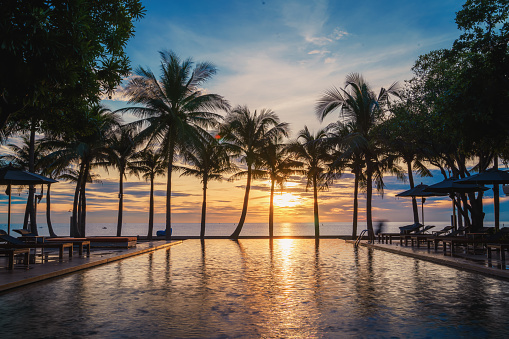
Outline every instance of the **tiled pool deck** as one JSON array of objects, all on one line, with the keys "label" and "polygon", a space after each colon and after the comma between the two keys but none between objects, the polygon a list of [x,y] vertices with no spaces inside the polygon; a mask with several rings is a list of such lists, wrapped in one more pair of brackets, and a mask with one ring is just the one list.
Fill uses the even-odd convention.
[{"label": "tiled pool deck", "polygon": [[[127,249],[117,248],[92,248],[90,256],[79,256],[76,250],[73,257],[69,258],[66,251],[63,260],[59,260],[57,251],[46,251],[44,262],[38,255],[35,263],[31,263],[28,270],[24,264],[15,264],[13,271],[7,269],[8,262],[6,257],[0,257],[0,291],[2,291],[67,274],[122,259],[161,249],[166,249],[174,245],[182,243],[183,239],[168,241],[163,240],[145,241],[138,242],[136,247]],[[366,241],[362,241],[359,245],[394,253],[460,269],[509,280],[509,271],[505,262],[501,262],[496,253],[490,261],[485,254],[473,255],[462,253],[461,249],[452,255],[444,255],[442,251],[423,247],[401,246],[397,240],[390,244],[382,244],[377,242],[370,244]],[[355,241],[347,240],[345,241],[353,243]]]},{"label": "tiled pool deck", "polygon": [[[492,260],[488,260],[486,253],[472,254],[466,253],[466,250],[460,247],[456,250],[452,256],[449,252],[446,254],[440,249],[436,251],[433,248],[429,249],[425,246],[418,247],[416,246],[405,246],[400,245],[399,240],[394,240],[392,244],[384,244],[376,242],[370,245],[367,241],[362,241],[359,245],[415,258],[472,272],[479,273],[495,277],[509,280],[509,274],[508,263],[500,261],[499,254],[493,252]],[[347,242],[355,243],[353,241],[347,240]]]},{"label": "tiled pool deck", "polygon": [[76,249],[72,258],[69,258],[68,252],[66,251],[62,260],[58,260],[58,250],[45,250],[45,254],[44,263],[40,254],[36,258],[36,263],[30,263],[28,270],[24,264],[15,264],[12,270],[7,270],[8,262],[7,257],[0,257],[0,291],[4,291],[10,289],[43,280],[49,279],[96,266],[161,249],[169,248],[169,247],[183,242],[180,240],[173,240],[169,242],[163,240],[153,241],[138,242],[137,247],[127,248],[92,248],[90,252],[90,256],[85,255],[79,256]]}]

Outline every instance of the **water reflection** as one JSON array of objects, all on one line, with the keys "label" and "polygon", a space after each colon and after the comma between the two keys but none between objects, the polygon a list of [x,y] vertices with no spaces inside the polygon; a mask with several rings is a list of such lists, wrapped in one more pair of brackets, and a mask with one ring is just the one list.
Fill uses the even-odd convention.
[{"label": "water reflection", "polygon": [[509,283],[388,253],[353,247],[339,240],[313,240],[277,239],[275,240],[223,240],[187,241],[166,251],[160,251],[114,263],[48,282],[31,286],[0,295],[0,323],[3,337],[18,337],[29,332],[35,337],[57,336],[140,337],[353,337],[442,337],[453,336],[474,337],[505,336],[509,334],[502,318],[509,306]]}]

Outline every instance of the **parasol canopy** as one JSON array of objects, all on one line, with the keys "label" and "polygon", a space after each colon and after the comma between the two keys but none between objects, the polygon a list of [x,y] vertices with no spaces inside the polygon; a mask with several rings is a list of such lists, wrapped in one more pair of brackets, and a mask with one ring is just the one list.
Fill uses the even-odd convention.
[{"label": "parasol canopy", "polygon": [[458,179],[454,178],[448,178],[440,182],[432,185],[431,185],[424,189],[424,191],[429,192],[449,193],[447,194],[455,193],[464,193],[485,191],[489,189],[482,185],[470,183],[458,183]]},{"label": "parasol canopy", "polygon": [[422,222],[424,225],[424,210],[423,206],[425,201],[425,197],[440,196],[445,196],[448,194],[446,193],[434,192],[430,191],[426,191],[424,190],[430,186],[421,183],[413,188],[410,189],[406,191],[400,193],[395,196],[400,197],[422,197],[421,202],[421,208]]},{"label": "parasol canopy", "polygon": [[15,167],[10,164],[4,167],[0,168],[0,185],[8,185],[7,192],[9,197],[8,208],[8,234],[10,234],[11,214],[11,185],[28,185],[45,184],[49,184],[58,182],[59,181],[49,178],[45,177],[41,175],[26,171]]}]

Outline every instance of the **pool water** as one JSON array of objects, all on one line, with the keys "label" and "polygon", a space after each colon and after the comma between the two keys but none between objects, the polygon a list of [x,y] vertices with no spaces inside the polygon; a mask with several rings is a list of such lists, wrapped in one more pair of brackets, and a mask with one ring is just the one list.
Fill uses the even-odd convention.
[{"label": "pool water", "polygon": [[299,338],[398,337],[431,338],[442,337],[508,337],[509,282],[495,279],[381,251],[361,247],[357,249],[341,240],[327,239],[318,241],[301,239],[251,240],[227,240],[189,240],[168,250],[161,250],[0,294],[0,334],[2,338],[101,337],[119,338],[158,337],[228,338],[233,337]]}]

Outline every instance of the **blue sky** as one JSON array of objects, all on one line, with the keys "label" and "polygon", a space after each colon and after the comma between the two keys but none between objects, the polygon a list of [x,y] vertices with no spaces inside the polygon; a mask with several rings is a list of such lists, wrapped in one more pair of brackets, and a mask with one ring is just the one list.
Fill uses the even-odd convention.
[{"label": "blue sky", "polygon": [[[240,1],[150,1],[144,2],[147,12],[145,18],[136,24],[136,36],[128,43],[127,52],[134,68],[141,66],[151,68],[155,74],[159,74],[159,50],[173,50],[183,58],[192,57],[196,62],[209,61],[216,65],[219,71],[206,86],[205,91],[222,95],[233,105],[247,105],[251,110],[269,108],[275,111],[283,121],[289,122],[294,134],[306,125],[313,131],[339,118],[337,114],[332,114],[321,124],[314,115],[314,106],[323,91],[333,86],[342,87],[347,73],[360,72],[376,91],[397,81],[402,83],[412,77],[411,68],[418,56],[439,48],[449,48],[460,33],[454,21],[455,13],[461,9],[462,1],[441,0],[419,1]],[[209,192],[209,222],[237,222],[240,214],[244,181],[212,183]],[[118,186],[117,172],[112,170],[108,173],[101,173],[102,183],[89,185],[88,200],[89,222],[115,222]],[[327,192],[320,193],[320,209],[322,221],[351,221],[353,188],[351,175],[345,175]],[[177,179],[174,185],[175,200],[174,217],[175,222],[199,222],[201,195],[200,181],[191,178]],[[394,195],[408,188],[408,184],[386,177],[387,187],[383,201],[378,195],[374,202],[374,217],[395,221],[411,221],[410,199],[396,199]],[[286,186],[293,195],[279,201],[281,206],[292,206],[293,210],[282,208],[276,211],[276,222],[299,221],[312,221],[312,205],[310,192],[306,192],[302,180],[295,179]],[[125,220],[142,223],[147,220],[148,184],[130,177],[126,185]],[[254,183],[247,222],[262,222],[267,220],[268,200],[268,182]],[[57,222],[68,222],[73,187],[63,183],[54,186],[55,218]],[[450,199],[428,199],[426,220],[447,221],[450,213]],[[165,178],[159,178],[157,187],[156,222],[164,222],[164,196]],[[104,100],[104,104],[115,110],[126,106],[121,90],[110,100]],[[416,179],[416,182],[432,183],[443,179],[438,176],[431,179]],[[486,199],[487,219],[491,218],[491,199]],[[18,200],[20,214],[24,200],[22,195]],[[509,219],[502,211],[501,219]],[[125,115],[126,122],[133,119]],[[365,202],[361,196],[361,208]]]}]

